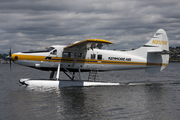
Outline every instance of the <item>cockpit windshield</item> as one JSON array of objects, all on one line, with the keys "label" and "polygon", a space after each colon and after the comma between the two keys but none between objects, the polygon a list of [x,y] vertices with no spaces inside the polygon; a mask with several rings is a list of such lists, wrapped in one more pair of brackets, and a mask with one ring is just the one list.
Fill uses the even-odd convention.
[{"label": "cockpit windshield", "polygon": [[51,47],[46,50],[49,52],[51,51],[56,48],[53,47]]}]

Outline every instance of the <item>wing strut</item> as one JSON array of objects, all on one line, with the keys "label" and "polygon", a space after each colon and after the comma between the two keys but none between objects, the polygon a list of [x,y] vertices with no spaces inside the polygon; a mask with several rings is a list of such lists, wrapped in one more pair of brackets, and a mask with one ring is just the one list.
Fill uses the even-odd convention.
[{"label": "wing strut", "polygon": [[74,53],[75,56],[74,59],[72,66],[73,68],[77,60],[80,49],[79,47],[77,51],[77,52]]}]

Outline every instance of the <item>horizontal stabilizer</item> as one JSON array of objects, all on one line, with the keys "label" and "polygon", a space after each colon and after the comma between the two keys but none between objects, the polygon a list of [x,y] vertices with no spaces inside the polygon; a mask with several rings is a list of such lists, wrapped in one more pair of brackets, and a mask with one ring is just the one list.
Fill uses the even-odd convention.
[{"label": "horizontal stabilizer", "polygon": [[170,54],[170,51],[160,49],[158,50],[150,50],[146,51],[149,53],[153,53],[161,55],[166,54]]}]

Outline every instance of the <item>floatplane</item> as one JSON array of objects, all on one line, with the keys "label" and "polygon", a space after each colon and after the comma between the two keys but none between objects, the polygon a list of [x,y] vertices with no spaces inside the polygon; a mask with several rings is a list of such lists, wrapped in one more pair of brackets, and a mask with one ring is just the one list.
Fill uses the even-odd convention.
[{"label": "floatplane", "polygon": [[[100,39],[89,39],[75,42],[71,44],[67,45],[54,45],[44,50],[40,51],[36,51],[20,52],[11,54],[11,49],[7,58],[15,63],[21,65],[41,70],[51,71],[50,78],[38,80],[39,79],[21,78],[20,83],[24,85],[35,86],[63,87],[72,86],[88,86],[115,85],[119,85],[119,83],[113,83],[103,82],[96,79],[98,72],[111,71],[123,70],[140,69],[145,69],[146,72],[152,73],[156,73],[161,71],[168,65],[169,59],[169,43],[168,38],[166,33],[163,29],[159,29],[150,40],[150,41],[141,47],[135,50],[129,51],[119,51],[100,49],[105,45],[114,44],[111,42],[106,40]],[[81,80],[81,72],[89,72],[88,80]],[[64,72],[69,78],[69,80],[60,80],[60,71]],[[54,78],[55,71],[57,76]],[[78,73],[77,75],[74,73]]]}]

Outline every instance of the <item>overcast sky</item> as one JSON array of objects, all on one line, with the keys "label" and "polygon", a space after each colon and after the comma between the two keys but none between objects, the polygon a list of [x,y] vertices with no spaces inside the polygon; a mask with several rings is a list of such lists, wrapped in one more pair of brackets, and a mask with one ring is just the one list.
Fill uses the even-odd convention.
[{"label": "overcast sky", "polygon": [[175,46],[180,45],[180,4],[179,0],[0,0],[0,53],[8,53],[10,46],[13,52],[23,51],[27,51],[31,49],[37,50],[40,49],[45,49],[45,47],[58,44],[60,45],[91,38],[102,39],[108,40],[116,44],[110,46],[111,49],[120,49],[118,50],[137,48],[148,42],[157,30],[161,28],[167,32],[168,37],[170,41],[170,46]]}]

